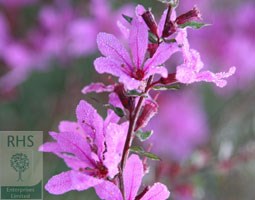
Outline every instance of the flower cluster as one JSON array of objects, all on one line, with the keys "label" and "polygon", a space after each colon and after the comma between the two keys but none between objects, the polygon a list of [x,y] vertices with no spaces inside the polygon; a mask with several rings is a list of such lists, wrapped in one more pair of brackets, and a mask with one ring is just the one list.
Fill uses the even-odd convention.
[{"label": "flower cluster", "polygon": [[[158,24],[151,11],[138,4],[134,17],[123,15],[129,23],[119,21],[118,25],[127,40],[122,42],[114,35],[103,32],[98,34],[97,39],[98,48],[103,55],[95,60],[94,65],[97,72],[110,74],[118,78],[118,82],[106,86],[102,83],[93,83],[82,90],[84,94],[91,92],[110,92],[109,102],[106,106],[108,110],[105,121],[90,104],[82,100],[76,110],[77,122],[62,122],[59,127],[60,133],[49,133],[55,141],[47,143],[40,147],[41,151],[54,153],[65,161],[70,170],[52,177],[46,185],[46,190],[54,194],[61,194],[73,190],[85,190],[93,186],[100,199],[132,200],[139,199],[145,200],[154,199],[167,199],[170,194],[166,186],[161,183],[154,183],[151,187],[147,186],[139,189],[144,175],[148,172],[147,159],[159,160],[158,156],[149,151],[144,150],[141,146],[133,146],[133,140],[137,138],[144,142],[152,135],[153,131],[144,131],[146,126],[155,129],[155,127],[150,127],[149,122],[158,111],[160,105],[157,101],[159,93],[153,97],[150,91],[159,90],[176,89],[179,84],[189,84],[202,81],[211,82],[222,88],[226,85],[226,78],[234,74],[236,68],[232,67],[228,72],[215,73],[208,71],[202,71],[203,64],[197,51],[190,48],[187,36],[187,28],[202,26],[200,12],[195,8],[177,17],[173,4],[168,4],[168,8],[164,12]],[[166,61],[176,52],[180,52],[183,58],[183,63],[176,67],[176,73],[168,73]],[[185,140],[172,137],[173,144],[186,146]],[[193,138],[194,142],[183,154],[187,154],[196,145],[200,142]],[[179,108],[177,113],[184,114],[192,111]],[[202,128],[207,130],[202,126],[193,130],[192,134]],[[180,107],[187,103],[180,100]],[[136,155],[130,155],[130,152],[140,155],[143,159]],[[164,111],[169,114],[170,111],[163,107]],[[156,133],[155,137],[165,138]],[[191,121],[192,128],[195,121]],[[203,134],[201,129],[201,133],[194,134]]]}]

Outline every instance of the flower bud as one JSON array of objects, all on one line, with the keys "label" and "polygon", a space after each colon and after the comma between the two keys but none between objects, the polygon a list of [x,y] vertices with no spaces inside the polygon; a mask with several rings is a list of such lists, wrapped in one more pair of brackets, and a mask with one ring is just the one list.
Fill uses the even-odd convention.
[{"label": "flower bud", "polygon": [[197,7],[194,7],[194,8],[186,13],[183,14],[178,17],[177,18],[175,21],[178,25],[184,24],[193,20],[201,20],[202,18],[201,19],[201,14]]},{"label": "flower bud", "polygon": [[166,78],[161,77],[160,79],[160,83],[165,84],[163,85],[171,84],[177,82],[176,75],[176,73],[171,73],[173,74],[168,74],[168,77]]},{"label": "flower bud", "polygon": [[134,103],[134,98],[126,95],[126,94],[123,84],[119,84],[115,86],[114,91],[118,96],[124,108],[128,109],[130,111],[134,109],[135,101]]},{"label": "flower bud", "polygon": [[142,14],[142,17],[147,25],[151,32],[158,37],[158,26],[153,15],[150,10],[147,11]]},{"label": "flower bud", "polygon": [[151,100],[146,100],[145,105],[144,105],[140,115],[138,119],[136,124],[135,131],[136,131],[141,128],[145,127],[153,116],[158,112],[158,105],[155,101]]},{"label": "flower bud", "polygon": [[169,5],[167,13],[166,20],[164,26],[163,32],[162,35],[163,38],[168,37],[173,34],[173,33],[177,31],[177,27],[175,23],[175,21],[174,23],[171,19],[171,15],[173,8],[171,5]]}]

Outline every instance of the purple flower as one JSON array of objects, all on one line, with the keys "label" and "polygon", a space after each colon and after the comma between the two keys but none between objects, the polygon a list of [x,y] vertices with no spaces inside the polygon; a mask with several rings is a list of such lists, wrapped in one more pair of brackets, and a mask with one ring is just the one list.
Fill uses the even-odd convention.
[{"label": "purple flower", "polygon": [[189,84],[202,81],[215,83],[218,87],[224,87],[227,83],[227,81],[223,79],[233,75],[235,73],[236,69],[235,67],[231,67],[228,72],[213,73],[209,71],[204,71],[200,72],[200,71],[203,67],[204,64],[201,60],[200,55],[196,50],[192,49],[190,49],[189,44],[187,37],[187,30],[185,29],[183,30],[179,30],[179,32],[176,38],[177,42],[181,45],[182,45],[182,50],[184,59],[184,63],[181,65],[177,67],[176,75],[176,79],[180,82],[182,83]]},{"label": "purple flower", "polygon": [[165,67],[161,66],[169,57],[179,49],[177,45],[172,43],[170,44],[164,43],[160,44],[157,50],[152,58],[146,59],[146,54],[148,46],[148,29],[146,25],[141,17],[134,17],[132,21],[128,41],[130,48],[131,56],[125,48],[116,37],[110,34],[104,33],[99,33],[97,39],[98,47],[100,51],[105,57],[100,57],[95,60],[94,64],[96,69],[98,73],[108,73],[113,75],[119,77],[119,81],[125,85],[127,89],[138,89],[146,79],[150,76],[154,74],[159,74],[164,77],[167,77],[168,73]]},{"label": "purple flower", "polygon": [[[142,162],[137,155],[131,155],[128,159],[125,167],[123,173],[124,184],[125,198],[127,200],[135,200],[144,175],[143,165]],[[96,192],[99,197],[104,200],[123,200],[122,194],[117,186],[111,182],[107,181],[104,182],[95,186],[95,188]],[[139,199],[142,200],[164,200],[168,198],[170,194],[170,193],[166,187],[166,186],[160,183],[155,183],[146,193],[142,194]]]},{"label": "purple flower", "polygon": [[166,158],[166,159],[181,160],[185,159],[191,154],[195,147],[206,142],[208,135],[208,129],[205,114],[200,106],[201,104],[196,94],[193,92],[184,91],[186,92],[178,92],[178,94],[166,93],[162,94],[159,98],[158,102],[159,106],[159,111],[157,115],[152,119],[146,128],[146,130],[152,130],[155,132],[148,141],[148,142],[153,144],[152,152],[154,152],[160,156]]},{"label": "purple flower", "polygon": [[113,112],[110,112],[104,122],[101,117],[91,105],[84,101],[81,101],[77,107],[76,112],[78,122],[72,122],[64,121],[60,123],[59,129],[60,133],[51,132],[50,134],[55,141],[56,142],[49,142],[42,145],[39,150],[46,152],[51,152],[62,158],[70,169],[70,170],[52,177],[48,182],[45,187],[47,191],[53,194],[62,194],[71,190],[79,190],[77,191],[85,190],[96,185],[104,182],[108,179],[112,179],[118,172],[118,165],[120,161],[127,132],[127,123],[119,125],[115,123],[112,117]]}]

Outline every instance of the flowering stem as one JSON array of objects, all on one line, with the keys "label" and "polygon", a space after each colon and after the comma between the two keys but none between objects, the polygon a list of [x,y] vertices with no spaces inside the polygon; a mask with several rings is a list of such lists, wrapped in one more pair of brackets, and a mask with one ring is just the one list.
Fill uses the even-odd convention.
[{"label": "flowering stem", "polygon": [[[123,170],[125,166],[126,162],[127,159],[129,154],[129,150],[131,146],[134,136],[133,134],[135,129],[137,120],[143,104],[145,96],[141,96],[134,111],[134,113],[132,112],[130,112],[130,121],[127,136],[124,147],[121,161],[120,166],[120,172],[119,176],[120,182],[120,189],[122,193],[124,200],[125,198],[124,186],[123,175]],[[147,82],[147,86],[144,93],[146,94],[149,91],[151,82],[152,82],[153,76],[150,76]]]}]

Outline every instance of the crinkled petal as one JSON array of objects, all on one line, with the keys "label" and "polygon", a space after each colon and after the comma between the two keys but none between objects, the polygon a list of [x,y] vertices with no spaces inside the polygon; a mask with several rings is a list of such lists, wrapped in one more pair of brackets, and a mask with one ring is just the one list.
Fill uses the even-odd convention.
[{"label": "crinkled petal", "polygon": [[193,83],[196,79],[196,72],[190,68],[188,67],[184,64],[179,66],[178,66],[176,70],[176,78],[179,82],[187,84]]},{"label": "crinkled petal", "polygon": [[156,67],[165,63],[171,56],[172,55],[176,52],[180,50],[177,43],[163,43],[162,42],[153,56],[153,57],[147,60],[144,66],[144,69],[147,70],[151,67]]},{"label": "crinkled petal", "polygon": [[108,56],[119,61],[120,61],[130,67],[131,66],[132,66],[130,57],[127,51],[117,38],[113,35],[101,32],[102,33],[99,33],[97,37],[97,41],[98,47],[100,51],[103,55],[108,57]]},{"label": "crinkled petal", "polygon": [[103,120],[102,118],[97,112],[90,104],[83,100],[82,99],[76,109],[76,114],[78,121],[78,122],[84,130],[85,133],[90,136],[90,137],[93,141],[93,143],[97,146],[98,150],[98,155],[101,156],[101,155],[104,150],[104,143],[103,124]]},{"label": "crinkled petal", "polygon": [[91,83],[90,85],[86,86],[82,89],[82,93],[85,94],[93,92],[99,93],[106,92],[112,92],[114,89],[114,85],[105,85],[102,83]]},{"label": "crinkled petal", "polygon": [[124,169],[123,176],[124,180],[125,196],[127,200],[134,200],[136,196],[142,181],[142,178],[144,174],[143,171],[143,166],[142,162],[138,156],[136,155],[131,155],[128,159],[126,163],[126,165]]},{"label": "crinkled petal", "polygon": [[122,155],[123,147],[124,147],[124,143],[127,133],[127,123],[125,123],[125,126],[112,123],[110,123],[106,128],[106,133],[105,137],[106,139],[106,151],[104,154],[104,159],[105,157],[104,164],[108,170],[108,175],[112,178],[119,172],[118,167],[118,165],[121,159]]},{"label": "crinkled petal", "polygon": [[148,30],[146,25],[144,22],[140,22],[135,16],[132,21],[130,33],[129,38],[129,45],[130,47],[133,60],[134,63],[137,68],[141,68],[144,61],[145,54],[147,50],[148,46]]},{"label": "crinkled petal", "polygon": [[116,185],[111,182],[107,181],[105,181],[100,184],[96,186],[95,185],[95,190],[100,199],[105,200],[123,200],[122,195],[119,189]]},{"label": "crinkled petal", "polygon": [[226,78],[234,74],[236,69],[235,67],[231,67],[229,71],[227,72],[214,73],[209,71],[205,71],[197,73],[193,70],[183,65],[177,67],[176,79],[180,82],[183,83],[188,84],[196,82],[204,81],[207,82],[211,82],[215,83],[218,87],[222,87],[226,86],[227,82],[227,81],[223,79]]},{"label": "crinkled petal", "polygon": [[213,73],[209,71],[206,71],[198,73],[195,81],[198,82],[203,81],[207,82],[211,82],[215,83],[218,87],[222,87],[226,86],[227,82],[227,81],[223,79],[233,75],[235,73],[236,69],[235,67],[231,67],[228,72],[225,72]]},{"label": "crinkled petal", "polygon": [[71,170],[70,171],[64,172],[60,174],[53,176],[48,182],[45,187],[45,188],[49,193],[53,194],[58,195],[68,192],[72,190],[79,190],[77,191],[85,190],[96,185],[100,184],[103,180],[97,179],[93,177]]},{"label": "crinkled petal", "polygon": [[160,183],[155,183],[149,190],[149,191],[145,193],[145,195],[140,199],[143,200],[165,200],[170,197],[170,192],[168,190],[166,186]]}]

